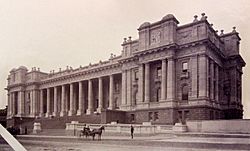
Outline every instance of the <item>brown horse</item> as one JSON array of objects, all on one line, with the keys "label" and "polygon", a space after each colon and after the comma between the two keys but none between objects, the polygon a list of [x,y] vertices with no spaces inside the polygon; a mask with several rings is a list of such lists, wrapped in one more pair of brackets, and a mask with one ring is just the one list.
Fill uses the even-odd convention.
[{"label": "brown horse", "polygon": [[96,133],[98,136],[98,140],[101,140],[102,131],[105,130],[104,126],[101,126],[101,127],[97,129],[93,129],[90,133],[91,137],[92,135],[93,140],[94,140]]}]

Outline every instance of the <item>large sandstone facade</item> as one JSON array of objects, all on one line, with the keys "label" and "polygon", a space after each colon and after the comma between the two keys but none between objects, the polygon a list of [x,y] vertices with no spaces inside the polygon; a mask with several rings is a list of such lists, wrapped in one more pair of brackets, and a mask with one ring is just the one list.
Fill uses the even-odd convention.
[{"label": "large sandstone facade", "polygon": [[48,73],[41,72],[39,68],[34,68],[30,71],[24,66],[11,70],[8,79],[8,84],[6,89],[8,92],[8,118],[17,117],[37,117],[41,118],[73,116],[84,116],[94,114],[103,114],[106,122],[114,121],[118,120],[125,123],[140,123],[150,121],[153,123],[166,124],[172,124],[176,122],[180,119],[186,118],[191,120],[224,119],[241,119],[243,114],[242,97],[242,68],[246,65],[239,53],[240,38],[234,27],[232,32],[218,34],[209,23],[204,13],[199,20],[196,15],[193,22],[184,25],[178,26],[178,20],[172,15],[167,15],[157,22],[153,23],[145,22],[138,29],[139,35],[139,39],[135,40],[124,38],[122,54],[118,56],[112,55],[108,61],[104,61],[75,69],[69,67],[66,70],[52,71]]}]

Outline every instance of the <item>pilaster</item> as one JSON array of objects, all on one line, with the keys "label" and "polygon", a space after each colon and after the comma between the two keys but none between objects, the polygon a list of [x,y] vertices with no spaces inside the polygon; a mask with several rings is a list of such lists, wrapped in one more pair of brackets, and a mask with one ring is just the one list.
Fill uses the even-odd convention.
[{"label": "pilaster", "polygon": [[150,65],[151,64],[147,63],[145,65],[145,103],[148,103],[150,100]]},{"label": "pilaster", "polygon": [[163,102],[166,98],[166,90],[167,78],[167,74],[166,76],[167,72],[166,66],[167,67],[166,59],[163,59],[162,62],[162,70],[161,85],[161,99]]},{"label": "pilaster", "polygon": [[19,95],[18,98],[19,99],[18,102],[18,116],[20,116],[20,117],[24,115],[24,104],[25,106],[24,101],[24,91],[19,91],[18,94]]},{"label": "pilaster", "polygon": [[201,55],[200,57],[199,55],[199,97],[204,98],[208,97],[207,96],[207,57],[205,55]]},{"label": "pilaster", "polygon": [[174,101],[175,99],[175,62],[174,58],[169,58],[168,61],[168,66],[167,70],[168,68],[167,77],[167,101]]}]

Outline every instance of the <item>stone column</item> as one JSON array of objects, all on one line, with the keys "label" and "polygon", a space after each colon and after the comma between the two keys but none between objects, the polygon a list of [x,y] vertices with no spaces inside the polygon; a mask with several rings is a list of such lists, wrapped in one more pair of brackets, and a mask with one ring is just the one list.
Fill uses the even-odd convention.
[{"label": "stone column", "polygon": [[65,106],[66,105],[65,100],[66,102],[65,96],[65,92],[66,94],[65,89],[65,85],[62,85],[62,89],[61,94],[62,95],[61,98],[61,109],[60,116],[62,117],[66,115]]},{"label": "stone column", "polygon": [[46,117],[49,117],[51,115],[51,111],[50,100],[50,88],[47,88],[47,108]]},{"label": "stone column", "polygon": [[84,112],[83,108],[84,102],[84,97],[83,86],[83,82],[80,81],[78,87],[79,85],[79,95],[78,93],[79,96],[78,101],[79,107],[77,111],[77,115],[82,115]]},{"label": "stone column", "polygon": [[150,101],[150,65],[151,64],[147,63],[145,65],[145,101],[146,103]]},{"label": "stone column", "polygon": [[28,94],[30,98],[29,97],[30,101],[29,99],[30,103],[30,116],[33,116],[34,115],[34,111],[33,104],[34,106],[33,101],[34,103],[33,96],[33,91],[32,90],[28,92],[30,93]]},{"label": "stone column", "polygon": [[11,91],[9,94],[9,96],[10,100],[8,108],[9,108],[10,112],[10,116],[14,115],[13,114],[13,105],[12,104],[13,100],[13,96]]},{"label": "stone column", "polygon": [[166,66],[167,68],[166,59],[163,59],[162,62],[162,70],[161,85],[161,100],[165,100],[166,98],[166,89],[167,77],[166,73],[167,75],[166,69],[167,71]]},{"label": "stone column", "polygon": [[139,71],[138,76],[139,74],[139,78],[138,81],[139,79],[138,84],[138,91],[139,95],[138,93],[139,99],[138,97],[139,102],[144,102],[144,65],[142,64],[140,65],[139,66]]},{"label": "stone column", "polygon": [[210,96],[211,101],[212,100],[216,99],[214,97],[214,63],[211,59],[210,64],[210,82],[209,80],[210,84],[210,95],[209,93]]},{"label": "stone column", "polygon": [[40,90],[40,117],[43,117],[44,115],[44,107],[43,109],[44,103],[43,94],[43,90]]},{"label": "stone column", "polygon": [[126,74],[127,80],[126,79],[127,85],[127,91],[126,89],[127,97],[126,95],[127,99],[127,105],[130,106],[131,106],[132,102],[132,75],[131,77],[132,73],[132,70],[130,69],[127,70],[127,76]]},{"label": "stone column", "polygon": [[58,88],[56,87],[54,87],[54,107],[53,116],[57,116],[58,114],[58,107],[57,109],[58,101],[58,97],[57,99],[58,92]]},{"label": "stone column", "polygon": [[109,90],[109,108],[110,110],[114,109],[114,105],[113,98],[114,100],[113,95],[114,86],[113,88],[114,82],[113,75],[110,75]]},{"label": "stone column", "polygon": [[199,97],[207,97],[207,59],[205,55],[201,55],[200,57],[199,55]]},{"label": "stone column", "polygon": [[8,105],[7,116],[8,118],[11,114],[11,110],[10,105],[11,101],[10,103],[11,99],[10,98],[10,93],[8,91],[7,96],[8,103],[7,101]]},{"label": "stone column", "polygon": [[215,93],[216,91],[215,97],[215,101],[218,102],[219,102],[219,68],[217,64],[216,63],[215,70],[215,82],[216,80],[215,84],[216,82],[215,89]]},{"label": "stone column", "polygon": [[69,94],[69,91],[65,85],[65,108],[66,116],[68,114],[69,110],[69,96],[68,98]]},{"label": "stone column", "polygon": [[18,115],[20,116],[24,115],[24,104],[25,106],[24,101],[24,91],[19,91],[18,94],[19,95],[18,100]]},{"label": "stone column", "polygon": [[70,109],[68,115],[71,116],[75,114],[74,103],[74,86],[72,82],[70,85]]},{"label": "stone column", "polygon": [[88,106],[87,113],[88,115],[93,113],[93,91],[92,84],[92,80],[90,80],[92,79],[88,80]]},{"label": "stone column", "polygon": [[12,95],[13,98],[12,103],[12,109],[13,113],[12,111],[14,117],[16,114],[16,102],[15,104],[16,100],[15,92],[13,92]]},{"label": "stone column", "polygon": [[38,103],[37,94],[37,90],[32,90],[31,94],[32,96],[32,109],[33,113],[32,111],[32,116],[36,116],[37,112],[37,101]]},{"label": "stone column", "polygon": [[100,114],[103,108],[103,82],[102,77],[99,77],[98,82],[98,93],[99,91],[98,99],[99,103],[98,101],[98,108],[97,110]]},{"label": "stone column", "polygon": [[174,101],[175,99],[175,63],[174,58],[169,58],[168,60],[168,64],[167,79],[168,83],[167,81],[167,100],[170,101]]},{"label": "stone column", "polygon": [[127,90],[126,92],[127,86],[126,85],[127,83],[126,70],[124,71],[122,71],[122,106],[126,105],[127,103],[127,96],[126,98],[127,92],[126,94]]},{"label": "stone column", "polygon": [[192,57],[190,63],[191,61],[191,71],[190,75],[191,73],[192,88],[192,92],[191,97],[193,98],[197,98],[198,96],[198,56],[196,55]]}]

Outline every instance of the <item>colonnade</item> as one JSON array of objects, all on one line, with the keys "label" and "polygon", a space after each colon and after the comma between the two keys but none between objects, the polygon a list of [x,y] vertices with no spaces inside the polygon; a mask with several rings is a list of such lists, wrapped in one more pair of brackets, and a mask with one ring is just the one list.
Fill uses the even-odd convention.
[{"label": "colonnade", "polygon": [[[104,108],[103,89],[104,85],[103,84],[103,77],[99,77],[98,80],[98,104],[97,102],[98,107],[96,108],[95,109],[94,102],[94,96],[93,83],[94,79],[91,79],[87,80],[87,86],[85,89],[83,82],[85,82],[86,81],[81,81],[73,83],[66,84],[59,86],[52,87],[40,90],[40,116],[44,116],[49,117],[50,115],[57,116],[63,116],[67,115],[70,116],[74,115],[91,114],[95,111],[100,112]],[[108,98],[109,104],[108,109],[114,109],[113,95],[114,91],[114,75],[110,75],[109,78],[109,100]],[[46,105],[46,108],[43,107]]]}]

